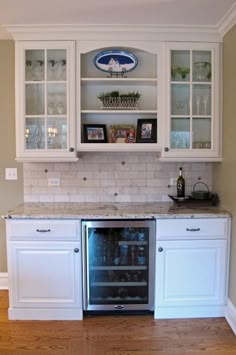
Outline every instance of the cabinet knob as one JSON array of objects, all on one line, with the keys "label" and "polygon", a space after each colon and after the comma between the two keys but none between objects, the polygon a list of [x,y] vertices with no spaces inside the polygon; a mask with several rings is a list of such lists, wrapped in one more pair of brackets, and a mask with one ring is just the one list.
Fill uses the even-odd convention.
[{"label": "cabinet knob", "polygon": [[74,152],[74,148],[72,147],[70,148],[69,149],[70,152]]},{"label": "cabinet knob", "polygon": [[160,246],[158,249],[158,252],[162,252],[163,250],[162,246],[161,248]]},{"label": "cabinet knob", "polygon": [[169,150],[168,146],[167,148],[166,146],[164,149],[165,152],[168,152]]},{"label": "cabinet knob", "polygon": [[79,248],[75,248],[74,251],[76,253],[80,252],[79,251]]}]

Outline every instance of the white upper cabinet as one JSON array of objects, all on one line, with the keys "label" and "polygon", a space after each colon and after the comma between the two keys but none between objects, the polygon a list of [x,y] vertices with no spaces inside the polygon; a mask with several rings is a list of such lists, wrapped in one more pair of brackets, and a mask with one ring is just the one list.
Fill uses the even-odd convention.
[{"label": "white upper cabinet", "polygon": [[[160,104],[160,87],[161,57],[160,46],[156,43],[151,42],[113,41],[82,41],[77,43],[77,96],[78,142],[77,146],[78,152],[83,151],[157,151],[161,149],[160,139],[161,135]],[[94,60],[103,56],[101,70],[95,65]],[[132,62],[133,57],[136,67],[130,72],[129,67]]]},{"label": "white upper cabinet", "polygon": [[162,154],[163,160],[173,160],[181,158],[188,160],[207,160],[216,161],[221,159],[221,141],[220,136],[221,132],[220,117],[220,61],[219,44],[182,43],[169,43],[165,44],[164,56],[165,60],[164,77],[164,106],[163,117],[165,124],[163,125],[164,131],[164,139],[162,149]]},{"label": "white upper cabinet", "polygon": [[77,161],[79,152],[88,151],[156,151],[162,161],[218,161],[222,160],[221,145],[221,63],[220,43],[180,42],[170,42],[150,40],[116,40],[30,41],[16,41],[16,159],[23,161]]},{"label": "white upper cabinet", "polygon": [[37,161],[76,160],[75,133],[75,55],[74,42],[68,41],[64,42],[50,41],[20,41],[16,43],[16,133],[16,159],[24,161]]}]

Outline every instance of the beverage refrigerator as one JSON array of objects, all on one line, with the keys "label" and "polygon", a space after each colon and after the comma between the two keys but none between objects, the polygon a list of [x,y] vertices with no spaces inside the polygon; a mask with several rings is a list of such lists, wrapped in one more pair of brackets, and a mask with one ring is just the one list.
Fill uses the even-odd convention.
[{"label": "beverage refrigerator", "polygon": [[83,307],[85,311],[153,311],[154,303],[154,286],[155,224],[155,220],[100,220],[82,221],[83,272]]}]

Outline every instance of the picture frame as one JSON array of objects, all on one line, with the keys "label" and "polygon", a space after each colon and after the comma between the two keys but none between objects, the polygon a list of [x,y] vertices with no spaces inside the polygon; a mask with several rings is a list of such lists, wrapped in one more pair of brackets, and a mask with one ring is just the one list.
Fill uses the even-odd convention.
[{"label": "picture frame", "polygon": [[135,143],[136,141],[136,131],[135,126],[131,125],[113,125],[109,126],[109,143]]},{"label": "picture frame", "polygon": [[137,122],[137,132],[136,143],[157,143],[157,119],[138,119]]},{"label": "picture frame", "polygon": [[107,136],[106,125],[104,124],[84,124],[83,127],[83,139],[84,143],[107,143]]}]

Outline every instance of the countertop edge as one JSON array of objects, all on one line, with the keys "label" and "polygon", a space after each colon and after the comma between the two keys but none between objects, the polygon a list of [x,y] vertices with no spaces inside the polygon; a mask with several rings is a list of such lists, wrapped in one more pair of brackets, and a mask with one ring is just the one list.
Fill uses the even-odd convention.
[{"label": "countertop edge", "polygon": [[178,206],[172,203],[164,203],[159,202],[155,203],[84,203],[86,204],[79,203],[24,203],[17,206],[2,216],[5,220],[18,219],[81,219],[85,220],[94,219],[139,219],[184,218],[222,218],[231,217],[231,213],[225,209],[213,206]]}]

